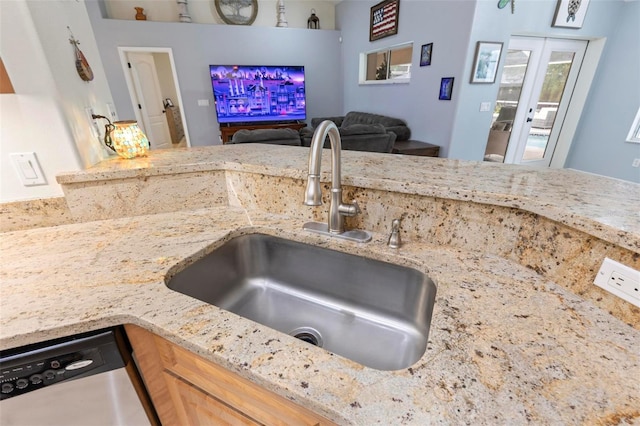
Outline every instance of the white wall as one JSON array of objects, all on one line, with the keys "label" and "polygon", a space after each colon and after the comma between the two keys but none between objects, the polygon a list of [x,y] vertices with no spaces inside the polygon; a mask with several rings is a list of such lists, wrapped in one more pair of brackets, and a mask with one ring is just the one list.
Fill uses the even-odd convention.
[{"label": "white wall", "polygon": [[[33,22],[55,82],[55,86],[59,94],[58,100],[65,115],[83,167],[88,167],[106,158],[110,153],[97,138],[92,137],[90,124],[85,109],[87,107],[93,107],[95,113],[106,116],[108,112],[106,104],[113,102],[85,5],[83,1],[55,0],[26,0]],[[73,47],[69,42],[69,32],[67,26],[71,29],[76,39],[80,41],[80,48],[91,66],[94,74],[94,79],[89,82],[83,81],[77,74],[75,63],[75,55]]]},{"label": "white wall", "polygon": [[160,53],[156,52],[152,54],[156,68],[163,99],[170,98],[175,105],[177,105],[177,94],[174,82],[170,59],[168,53]]},{"label": "white wall", "polygon": [[[34,26],[27,3],[23,0],[0,1],[0,53],[17,94],[0,94],[0,202],[62,196],[62,190],[55,180],[55,175],[62,170],[79,170],[81,166],[75,150],[74,141],[58,100],[60,96],[41,43]],[[16,152],[35,152],[48,184],[28,187],[23,186],[11,162],[9,154]]]},{"label": "white wall", "polygon": [[[175,0],[106,0],[105,4],[108,17],[114,19],[125,19],[134,20],[136,12],[134,7],[143,7],[148,20],[166,22],[178,22],[178,7]],[[335,0],[284,0],[285,8],[285,15],[289,28],[307,28],[307,21],[311,14],[311,8],[315,9],[316,15],[320,20],[321,29],[335,29]],[[193,23],[226,24],[218,15],[213,0],[188,0],[188,10]],[[277,0],[258,0],[258,13],[252,26],[258,26],[275,27],[277,22]]]}]

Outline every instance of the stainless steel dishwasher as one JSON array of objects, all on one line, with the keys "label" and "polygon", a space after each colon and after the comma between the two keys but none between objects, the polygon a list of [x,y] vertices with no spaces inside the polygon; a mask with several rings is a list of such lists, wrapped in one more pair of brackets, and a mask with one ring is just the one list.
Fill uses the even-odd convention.
[{"label": "stainless steel dishwasher", "polygon": [[138,374],[133,365],[131,354],[121,328],[113,328],[13,349],[0,352],[0,424],[4,426],[25,425],[31,426],[74,425],[82,426],[119,425],[134,426],[159,424]]}]

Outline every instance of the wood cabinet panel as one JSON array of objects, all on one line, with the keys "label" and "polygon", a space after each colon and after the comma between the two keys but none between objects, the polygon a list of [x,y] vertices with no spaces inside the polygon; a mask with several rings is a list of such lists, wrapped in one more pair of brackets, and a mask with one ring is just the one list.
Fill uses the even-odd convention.
[{"label": "wood cabinet panel", "polygon": [[[270,425],[335,425],[328,420],[227,370],[137,326],[127,325],[126,330],[137,357],[143,377],[153,377],[147,383],[151,397],[164,425],[192,423],[199,419],[203,420],[218,415],[231,416],[231,413],[220,408],[222,406],[243,415],[242,418]],[[137,355],[137,350],[141,351],[142,357]]]},{"label": "wood cabinet panel", "polygon": [[138,368],[144,381],[147,392],[150,396],[161,423],[165,426],[177,425],[181,424],[178,420],[172,399],[166,384],[163,374],[163,365],[158,351],[155,345],[154,335],[139,327],[130,325],[125,325],[125,330],[134,352],[134,356]]},{"label": "wood cabinet panel", "polygon": [[251,419],[220,401],[212,397],[188,383],[164,371],[165,381],[175,403],[177,415],[183,425],[247,425],[251,426],[260,425]]}]

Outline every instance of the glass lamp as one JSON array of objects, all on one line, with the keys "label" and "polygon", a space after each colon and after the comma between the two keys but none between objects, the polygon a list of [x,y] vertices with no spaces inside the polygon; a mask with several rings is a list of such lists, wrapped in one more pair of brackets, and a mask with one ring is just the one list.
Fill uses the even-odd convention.
[{"label": "glass lamp", "polygon": [[132,120],[112,122],[107,117],[100,115],[92,114],[92,119],[105,119],[108,123],[105,127],[104,142],[106,146],[123,158],[132,158],[146,155],[150,145],[147,138],[138,126],[137,122]]},{"label": "glass lamp", "polygon": [[131,120],[127,121],[117,121],[112,123],[113,127],[110,135],[114,149],[118,155],[124,158],[131,158],[143,156],[147,154],[149,147],[149,142],[146,136],[140,129],[136,121]]}]

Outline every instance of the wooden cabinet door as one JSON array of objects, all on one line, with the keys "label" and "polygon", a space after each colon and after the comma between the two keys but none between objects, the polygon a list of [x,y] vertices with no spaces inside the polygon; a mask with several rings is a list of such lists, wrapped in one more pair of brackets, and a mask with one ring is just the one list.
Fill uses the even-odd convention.
[{"label": "wooden cabinet door", "polygon": [[149,393],[163,425],[168,426],[174,425],[189,426],[220,424],[243,425],[263,424],[289,426],[334,425],[336,424],[319,415],[253,383],[248,380],[137,326],[125,325],[125,329],[132,345],[137,362]]},{"label": "wooden cabinet door", "polygon": [[259,425],[256,422],[229,406],[219,400],[214,398],[190,384],[176,377],[169,373],[164,372],[164,377],[170,394],[175,405],[177,415],[181,423],[185,425]]}]

